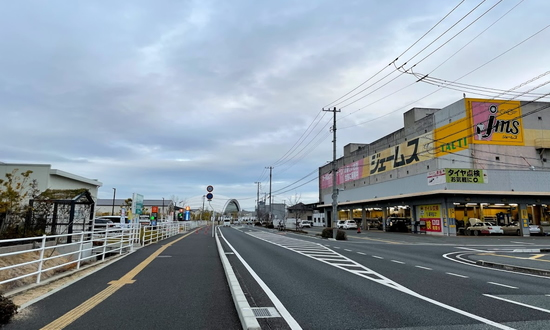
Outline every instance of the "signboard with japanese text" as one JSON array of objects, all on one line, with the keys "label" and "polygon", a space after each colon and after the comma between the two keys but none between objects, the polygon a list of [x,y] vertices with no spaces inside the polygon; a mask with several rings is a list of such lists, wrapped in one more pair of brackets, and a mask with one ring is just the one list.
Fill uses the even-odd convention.
[{"label": "signboard with japanese text", "polygon": [[446,181],[445,169],[440,169],[435,171],[431,171],[427,173],[427,181],[428,185],[431,185],[444,184]]},{"label": "signboard with japanese text", "polygon": [[514,145],[524,145],[524,141],[521,106],[519,101],[499,100],[471,99],[466,99],[466,104],[468,115],[471,120],[472,136],[473,136],[472,143],[481,144]]},{"label": "signboard with japanese text", "polygon": [[[346,165],[337,170],[336,181],[337,185],[348,182],[357,180],[368,176],[368,167],[366,168],[368,165],[366,158],[364,158]],[[321,189],[332,187],[332,173],[330,172],[321,176],[320,180],[321,182]]]},{"label": "signboard with japanese text", "polygon": [[369,169],[368,174],[371,175],[382,173],[391,170],[410,165],[433,158],[433,154],[431,152],[433,142],[431,132],[399,144],[393,147],[382,150],[379,152],[369,156]]},{"label": "signboard with japanese text", "polygon": [[488,177],[485,171],[480,169],[467,169],[450,168],[446,169],[445,168],[446,180],[447,183],[472,183],[479,184],[488,183]]},{"label": "signboard with japanese text", "polygon": [[441,206],[438,204],[431,205],[418,205],[419,215],[419,219],[421,222],[425,222],[425,230],[429,232],[442,232],[441,211]]}]

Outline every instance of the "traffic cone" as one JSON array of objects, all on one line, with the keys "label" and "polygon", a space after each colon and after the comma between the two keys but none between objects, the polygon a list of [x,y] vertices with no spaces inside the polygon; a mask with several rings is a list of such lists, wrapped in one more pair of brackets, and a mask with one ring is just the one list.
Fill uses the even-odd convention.
[{"label": "traffic cone", "polygon": [[357,233],[361,233],[361,228],[359,225],[357,228]]}]

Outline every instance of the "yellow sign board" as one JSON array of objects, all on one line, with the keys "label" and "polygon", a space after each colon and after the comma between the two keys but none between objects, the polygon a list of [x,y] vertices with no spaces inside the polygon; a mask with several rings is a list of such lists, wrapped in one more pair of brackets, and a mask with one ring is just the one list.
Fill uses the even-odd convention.
[{"label": "yellow sign board", "polygon": [[468,116],[471,120],[472,136],[471,143],[480,144],[513,145],[524,145],[524,137],[521,106],[519,101],[498,100],[476,99],[466,99],[466,105]]}]

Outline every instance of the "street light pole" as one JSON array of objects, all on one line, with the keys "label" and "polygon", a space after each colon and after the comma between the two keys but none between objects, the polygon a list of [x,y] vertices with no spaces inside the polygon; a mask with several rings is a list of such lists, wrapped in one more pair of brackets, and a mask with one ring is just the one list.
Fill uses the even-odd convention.
[{"label": "street light pole", "polygon": [[111,188],[114,190],[113,194],[112,207],[112,211],[111,215],[114,216],[115,199],[116,195],[116,188]]},{"label": "street light pole", "polygon": [[161,199],[163,200],[162,205],[162,211],[161,209],[162,215],[161,220],[164,221],[164,197]]}]

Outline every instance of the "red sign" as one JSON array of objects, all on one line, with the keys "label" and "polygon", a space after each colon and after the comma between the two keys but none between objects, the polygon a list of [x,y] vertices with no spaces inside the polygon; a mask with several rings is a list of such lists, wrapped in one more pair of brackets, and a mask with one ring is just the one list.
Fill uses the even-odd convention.
[{"label": "red sign", "polygon": [[158,211],[158,206],[152,206],[152,213],[157,213]]}]

